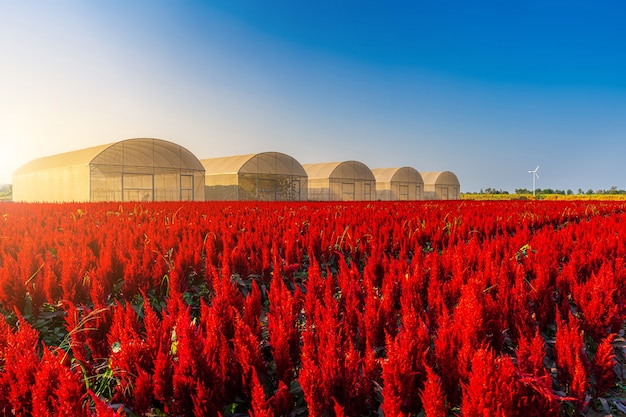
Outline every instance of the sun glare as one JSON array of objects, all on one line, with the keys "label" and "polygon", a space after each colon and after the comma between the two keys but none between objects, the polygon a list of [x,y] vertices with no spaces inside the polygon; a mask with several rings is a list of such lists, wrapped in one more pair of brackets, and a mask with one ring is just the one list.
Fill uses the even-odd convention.
[{"label": "sun glare", "polygon": [[0,184],[12,183],[12,175],[15,170],[28,161],[24,160],[26,153],[20,144],[13,143],[9,140],[3,140],[0,150]]}]

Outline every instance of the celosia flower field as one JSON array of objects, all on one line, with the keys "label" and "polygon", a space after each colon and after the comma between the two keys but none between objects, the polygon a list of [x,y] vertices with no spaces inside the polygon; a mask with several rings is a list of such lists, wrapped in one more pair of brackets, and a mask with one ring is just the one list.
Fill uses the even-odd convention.
[{"label": "celosia flower field", "polygon": [[626,312],[626,204],[618,202],[453,202],[264,203],[30,204],[0,204],[0,344],[0,415],[67,416],[218,416],[534,416],[617,415],[626,412],[624,378],[624,320]]}]

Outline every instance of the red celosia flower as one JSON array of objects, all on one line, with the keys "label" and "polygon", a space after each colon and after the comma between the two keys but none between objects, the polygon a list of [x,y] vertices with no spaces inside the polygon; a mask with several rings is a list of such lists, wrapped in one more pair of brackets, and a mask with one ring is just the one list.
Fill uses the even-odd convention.
[{"label": "red celosia flower", "polygon": [[345,416],[345,412],[343,407],[335,400],[333,398],[334,404],[333,408],[336,417],[343,417]]},{"label": "red celosia flower", "polygon": [[244,394],[248,397],[252,395],[253,385],[253,375],[264,368],[263,358],[259,349],[260,341],[248,326],[242,320],[236,320],[235,335],[233,342],[233,355],[239,365],[241,381]]},{"label": "red celosia flower", "polygon": [[4,368],[0,375],[0,392],[4,398],[2,400],[2,408],[12,410],[15,415],[28,415],[32,407],[32,393],[31,389],[35,384],[35,378],[39,364],[38,343],[38,332],[18,314],[18,329],[14,332],[7,332],[6,346],[0,354],[4,361]]},{"label": "red celosia flower", "polygon": [[276,369],[276,376],[279,381],[283,381],[289,387],[294,374],[294,366],[297,362],[299,358],[299,340],[300,336],[296,324],[299,312],[299,306],[296,297],[287,289],[279,272],[272,280],[272,285],[269,292],[269,310],[267,316],[267,327],[269,335],[269,342]]},{"label": "red celosia flower", "polygon": [[62,357],[66,353],[62,351],[53,352],[45,348],[37,369],[32,390],[32,416],[47,416],[51,415],[72,417],[85,415],[83,407],[83,399],[85,391],[81,375],[70,369],[63,363]]},{"label": "red celosia flower", "polygon": [[516,390],[515,367],[510,357],[497,357],[493,351],[484,349],[478,349],[472,361],[472,370],[467,385],[464,385],[461,412],[463,416],[490,416],[507,417],[516,415]]},{"label": "red celosia flower", "polygon": [[252,397],[250,415],[252,417],[270,417],[274,415],[271,410],[265,397],[265,392],[259,380],[255,369],[252,372]]},{"label": "red celosia flower", "polygon": [[540,334],[538,330],[537,330],[534,337],[530,340],[523,336],[520,338],[518,348],[516,352],[517,361],[520,372],[537,377],[544,377],[549,376],[548,372],[544,365],[546,354],[545,342]]},{"label": "red celosia flower", "polygon": [[573,290],[573,296],[579,310],[582,314],[582,326],[586,333],[590,335],[594,340],[600,340],[605,337],[608,333],[618,331],[623,323],[617,319],[619,316],[619,307],[616,301],[617,285],[614,275],[612,261],[605,261],[597,272],[592,273],[590,277],[584,282],[572,282]]},{"label": "red celosia flower", "polygon": [[269,400],[273,414],[273,415],[278,416],[286,416],[290,414],[293,409],[294,405],[294,399],[290,392],[289,393],[289,388],[285,385],[283,381],[279,381],[277,389],[273,396]]},{"label": "red celosia flower", "polygon": [[169,353],[169,348],[168,351],[158,350],[154,365],[153,383],[154,391],[154,398],[158,400],[166,406],[171,403],[173,396],[173,384],[172,380],[173,374],[173,367],[172,358]]},{"label": "red celosia flower", "polygon": [[94,413],[91,415],[94,417],[114,417],[125,416],[124,411],[122,406],[118,408],[117,412],[107,404],[107,402],[98,396],[89,389],[88,393],[94,403]]},{"label": "red celosia flower", "polygon": [[384,383],[382,392],[383,400],[382,408],[385,413],[391,415],[406,415],[419,412],[422,406],[420,397],[416,394],[423,386],[426,375],[427,355],[430,345],[430,338],[427,328],[412,306],[403,306],[402,327],[394,339],[388,336],[387,347],[387,357],[382,366],[382,375]]},{"label": "red celosia flower", "polygon": [[583,335],[578,325],[576,318],[570,313],[567,323],[560,318],[557,321],[557,329],[556,338],[554,346],[554,353],[560,382],[564,385],[569,396],[576,398],[581,406],[585,400],[585,396],[588,386],[587,358],[584,349]]},{"label": "red celosia flower", "polygon": [[593,375],[595,376],[595,395],[599,397],[603,396],[607,391],[614,387],[617,379],[615,368],[616,361],[614,348],[612,344],[616,334],[610,334],[599,344],[594,358],[592,364]]},{"label": "red celosia flower", "polygon": [[448,407],[446,401],[445,393],[443,391],[440,377],[428,366],[426,366],[426,377],[424,387],[420,392],[420,396],[426,417],[444,417],[447,415]]}]

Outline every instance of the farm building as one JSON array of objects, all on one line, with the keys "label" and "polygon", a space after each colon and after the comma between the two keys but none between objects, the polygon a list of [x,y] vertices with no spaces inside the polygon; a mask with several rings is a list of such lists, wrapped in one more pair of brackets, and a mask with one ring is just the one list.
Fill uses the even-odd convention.
[{"label": "farm building", "polygon": [[307,201],[307,175],[301,164],[290,156],[277,152],[265,152],[263,153],[242,155],[201,160],[205,170],[205,195],[207,200],[243,200],[266,201]]},{"label": "farm building", "polygon": [[444,171],[440,172],[421,172],[424,183],[424,199],[435,200],[455,200],[460,199],[460,184],[456,175],[449,171]]},{"label": "farm building", "polygon": [[204,170],[201,163],[191,152],[179,145],[164,140],[147,138],[136,138],[40,158],[27,163],[13,173],[13,201],[40,202],[158,201],[204,200]]},{"label": "farm building", "polygon": [[310,201],[331,201],[335,200],[344,201],[373,200],[376,196],[376,180],[371,170],[363,163],[356,161],[339,162],[308,164],[303,165],[308,175],[308,193]]},{"label": "farm building", "polygon": [[420,173],[415,168],[409,167],[403,167],[399,168],[381,168],[371,169],[376,179],[376,198],[383,201],[396,200],[421,200],[423,197],[424,182]]}]

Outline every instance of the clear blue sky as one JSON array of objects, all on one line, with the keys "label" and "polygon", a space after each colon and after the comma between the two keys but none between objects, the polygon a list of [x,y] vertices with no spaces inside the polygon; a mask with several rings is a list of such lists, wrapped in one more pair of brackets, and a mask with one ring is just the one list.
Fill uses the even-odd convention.
[{"label": "clear blue sky", "polygon": [[538,188],[579,189],[626,188],[626,3],[618,1],[373,1],[206,1],[150,0],[62,1],[0,0],[0,182],[10,182],[13,170],[37,157],[135,137],[156,137],[179,143],[201,158],[267,151],[285,152],[303,163],[358,160],[372,167],[412,166],[421,171],[450,170],[458,175],[464,193],[488,187],[507,190],[533,187],[529,170],[540,164]]}]

